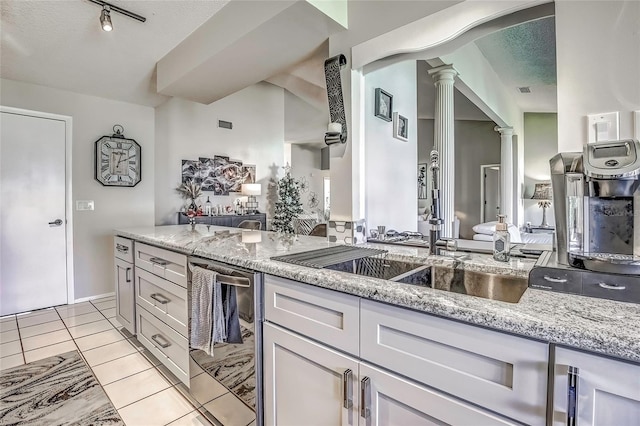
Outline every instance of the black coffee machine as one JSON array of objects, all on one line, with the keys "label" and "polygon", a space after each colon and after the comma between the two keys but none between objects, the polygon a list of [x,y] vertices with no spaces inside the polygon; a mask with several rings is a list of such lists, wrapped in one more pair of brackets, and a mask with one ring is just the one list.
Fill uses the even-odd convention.
[{"label": "black coffee machine", "polygon": [[581,153],[559,153],[550,160],[557,235],[558,262],[572,266],[593,271],[626,274],[640,274],[640,143],[633,139],[588,144]]},{"label": "black coffee machine", "polygon": [[556,228],[557,252],[548,252],[541,256],[529,277],[529,287],[640,303],[640,143],[633,139],[593,143],[585,146],[583,152],[559,153],[550,160]]}]

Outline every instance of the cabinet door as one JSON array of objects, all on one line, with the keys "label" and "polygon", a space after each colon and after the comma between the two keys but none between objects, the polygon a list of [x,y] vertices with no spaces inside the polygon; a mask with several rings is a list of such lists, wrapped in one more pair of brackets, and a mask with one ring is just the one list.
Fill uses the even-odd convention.
[{"label": "cabinet door", "polygon": [[230,216],[213,216],[209,219],[211,219],[211,225],[218,226],[232,227],[232,217]]},{"label": "cabinet door", "polygon": [[115,275],[116,305],[116,316],[118,321],[132,334],[136,335],[135,320],[135,301],[134,278],[133,264],[124,261],[124,260],[115,258]]},{"label": "cabinet door", "polygon": [[364,363],[360,363],[360,404],[361,408],[359,426],[406,425],[419,426],[451,424],[449,425],[516,425],[514,423],[476,407],[384,371]]},{"label": "cabinet door", "polygon": [[344,425],[358,425],[357,389],[357,374],[358,364],[356,360],[292,333],[265,321],[263,339],[264,367],[265,411],[264,425],[275,425],[309,426]]},{"label": "cabinet door", "polygon": [[547,403],[548,349],[547,344],[412,311],[367,300],[361,300],[360,356],[365,360],[480,406],[530,425],[542,426],[546,423]]},{"label": "cabinet door", "polygon": [[[581,426],[587,425],[602,426],[637,426],[640,421],[640,365],[633,364],[562,348],[556,348],[553,423],[558,426],[569,424],[568,417],[576,418],[574,424]],[[573,384],[577,385],[575,403],[575,410],[569,407],[569,393],[574,391],[570,388],[569,367],[574,367]]]}]

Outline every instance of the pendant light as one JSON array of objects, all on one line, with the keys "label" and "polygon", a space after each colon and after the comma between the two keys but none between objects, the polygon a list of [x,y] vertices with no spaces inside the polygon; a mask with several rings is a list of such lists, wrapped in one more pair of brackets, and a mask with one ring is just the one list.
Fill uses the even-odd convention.
[{"label": "pendant light", "polygon": [[105,5],[104,4],[100,17],[100,21],[102,28],[104,31],[109,32],[113,30],[113,27],[110,16],[110,10],[109,6]]}]

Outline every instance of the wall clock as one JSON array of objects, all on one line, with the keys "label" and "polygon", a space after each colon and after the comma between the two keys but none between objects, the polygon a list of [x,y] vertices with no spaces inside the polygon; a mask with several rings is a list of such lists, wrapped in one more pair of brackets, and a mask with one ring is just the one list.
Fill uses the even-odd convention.
[{"label": "wall clock", "polygon": [[111,136],[103,136],[95,142],[95,177],[103,186],[111,186],[132,187],[138,184],[141,180],[141,147],[135,140],[124,137],[124,128],[118,124],[113,127],[114,134]]}]

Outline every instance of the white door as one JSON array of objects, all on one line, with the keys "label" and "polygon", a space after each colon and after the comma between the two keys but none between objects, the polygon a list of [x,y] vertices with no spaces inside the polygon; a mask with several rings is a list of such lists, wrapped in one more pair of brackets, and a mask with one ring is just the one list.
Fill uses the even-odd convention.
[{"label": "white door", "polygon": [[318,426],[358,425],[357,388],[357,378],[358,364],[356,360],[312,341],[294,334],[270,323],[264,323],[263,347],[264,361],[265,416],[264,421],[265,425]]},{"label": "white door", "polygon": [[489,166],[481,166],[483,173],[482,190],[483,198],[482,203],[483,209],[482,222],[497,221],[496,217],[500,212],[501,199],[500,194],[500,182],[501,174],[499,165],[493,165]]},{"label": "white door", "polygon": [[3,111],[1,115],[0,162],[0,314],[4,315],[67,303],[66,233],[65,196],[66,122],[61,120],[42,118]]},{"label": "white door", "polygon": [[364,426],[406,425],[417,426],[470,425],[513,425],[518,424],[504,419],[471,405],[417,384],[364,363],[360,363],[361,410],[359,425]]},{"label": "white door", "polygon": [[[569,425],[568,416],[576,419],[570,424],[601,426],[637,426],[640,422],[640,365],[627,363],[567,349],[557,348],[556,353],[553,419],[553,425]],[[569,367],[574,367],[573,375],[571,385],[569,379]],[[577,393],[577,397],[570,402],[568,397],[570,393]]]}]

